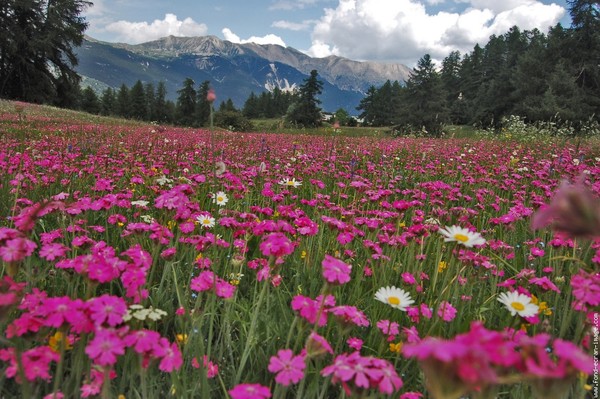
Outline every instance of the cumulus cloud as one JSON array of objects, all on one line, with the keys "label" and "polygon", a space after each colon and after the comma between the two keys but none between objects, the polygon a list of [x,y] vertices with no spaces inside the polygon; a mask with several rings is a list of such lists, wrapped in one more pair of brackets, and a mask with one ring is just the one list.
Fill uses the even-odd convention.
[{"label": "cumulus cloud", "polygon": [[205,24],[196,22],[191,18],[186,18],[180,21],[177,16],[168,12],[163,20],[155,20],[151,23],[145,22],[132,22],[122,20],[108,24],[104,30],[113,33],[117,34],[117,40],[132,44],[140,43],[157,39],[171,35],[176,36],[202,36],[206,34],[208,29]]},{"label": "cumulus cloud", "polygon": [[325,9],[324,14],[314,27],[312,34],[312,47],[306,52],[313,56],[339,55],[353,59],[365,59],[402,62],[411,66],[427,52],[435,59],[441,60],[452,51],[470,52],[476,43],[484,45],[492,34],[500,35],[506,33],[510,27],[517,25],[521,30],[537,28],[543,31],[557,23],[565,13],[565,9],[555,4],[547,5],[535,0],[477,0],[463,1],[470,4],[462,13],[440,12],[433,14],[428,14],[424,1],[408,0],[340,0],[336,8]]},{"label": "cumulus cloud", "polygon": [[224,39],[233,43],[245,43],[268,44],[274,44],[282,46],[287,47],[284,41],[278,36],[273,34],[269,34],[261,37],[256,36],[252,36],[247,39],[242,39],[228,28],[223,28],[222,32]]}]

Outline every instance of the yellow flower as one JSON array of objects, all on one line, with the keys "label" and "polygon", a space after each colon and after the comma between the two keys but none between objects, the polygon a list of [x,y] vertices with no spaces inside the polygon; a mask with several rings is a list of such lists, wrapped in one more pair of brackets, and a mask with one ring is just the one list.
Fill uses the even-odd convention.
[{"label": "yellow flower", "polygon": [[126,399],[125,395],[121,394],[119,394],[118,397],[118,399]]},{"label": "yellow flower", "polygon": [[60,351],[61,343],[63,343],[65,348],[63,349],[68,350],[72,349],[72,346],[69,341],[64,335],[62,332],[58,331],[48,339],[48,344],[53,351],[58,352]]},{"label": "yellow flower", "polygon": [[204,254],[200,253],[196,256],[195,261],[197,261],[203,258],[203,255]]},{"label": "yellow flower", "polygon": [[307,255],[307,252],[306,251],[302,251],[301,254],[301,259],[305,259]]},{"label": "yellow flower", "polygon": [[538,305],[539,309],[538,310],[538,314],[544,313],[543,314],[547,316],[548,316],[552,315],[552,311],[548,306],[546,302],[539,302],[538,298],[534,295],[532,295],[532,303]]},{"label": "yellow flower", "polygon": [[186,334],[177,334],[176,336],[177,342],[182,344],[186,344],[188,339],[188,335]]},{"label": "yellow flower", "polygon": [[442,273],[447,267],[447,262],[443,261],[440,261],[438,264],[438,273]]},{"label": "yellow flower", "polygon": [[391,342],[393,343],[389,343],[389,350],[394,353],[400,354],[402,350],[403,344],[402,342],[395,343]]},{"label": "yellow flower", "polygon": [[172,220],[167,222],[167,227],[171,230],[176,226],[176,222]]}]

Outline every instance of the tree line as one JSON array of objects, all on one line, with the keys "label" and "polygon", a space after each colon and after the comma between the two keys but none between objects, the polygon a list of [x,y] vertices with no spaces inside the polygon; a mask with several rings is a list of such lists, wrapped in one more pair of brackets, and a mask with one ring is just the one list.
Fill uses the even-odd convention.
[{"label": "tree line", "polygon": [[[196,84],[192,78],[186,78],[177,92],[178,96],[175,102],[167,99],[167,92],[164,82],[160,82],[155,86],[152,82],[144,83],[140,79],[130,88],[123,83],[118,90],[108,87],[99,96],[90,85],[81,91],[77,103],[79,109],[90,113],[149,121],[165,124],[171,124],[192,127],[209,126],[212,103],[208,98],[210,87],[210,81],[204,81],[196,89]],[[314,70],[297,91],[285,92],[276,87],[272,92],[264,92],[259,95],[251,92],[242,109],[237,109],[231,99],[224,101],[214,111],[214,125],[233,130],[247,130],[252,128],[250,118],[284,118],[291,125],[302,127],[314,127],[321,123],[320,101],[317,97],[322,91],[322,82],[318,80],[318,72]]]},{"label": "tree line", "polygon": [[[388,81],[378,88],[371,86],[357,108],[364,123],[374,126],[399,126],[406,130],[421,130],[433,135],[439,134],[445,124],[474,124],[485,127],[496,126],[504,116],[518,115],[530,122],[549,120],[583,123],[591,118],[600,121],[600,13],[597,0],[568,0],[572,24],[568,29],[557,23],[546,35],[535,29],[522,31],[516,25],[503,35],[493,35],[484,47],[477,45],[467,55],[452,51],[438,67],[427,53],[421,58],[405,83]],[[168,100],[164,83],[137,82],[130,88],[123,84],[119,89],[107,88],[99,95],[91,88],[80,89],[80,78],[74,70],[77,62],[73,49],[81,44],[87,24],[80,13],[92,3],[82,0],[2,0],[0,4],[0,97],[81,109],[93,113],[189,126],[206,126],[209,122],[212,103],[206,99],[210,82],[205,80],[198,85],[189,77],[184,81],[175,102]],[[278,89],[249,96],[242,109],[236,109],[231,100],[223,101],[214,114],[214,124],[236,130],[248,130],[251,118],[284,118],[290,126],[311,127],[321,125],[320,96],[323,86],[315,69],[295,92],[285,92]],[[342,124],[355,122],[345,111],[337,110],[336,116]]]},{"label": "tree line", "polygon": [[600,15],[598,1],[568,1],[573,25],[568,29],[559,24],[551,28],[546,35],[535,29],[521,31],[516,25],[503,35],[493,35],[484,47],[476,45],[471,52],[463,55],[455,50],[442,60],[441,67],[435,65],[428,53],[418,61],[405,85],[388,81],[379,88],[371,87],[357,108],[365,122],[374,126],[396,126],[407,131],[421,130],[433,135],[440,134],[444,124],[472,124],[485,127],[497,126],[505,116],[519,115],[529,122],[548,121],[575,123],[583,123],[591,120],[600,121]]}]

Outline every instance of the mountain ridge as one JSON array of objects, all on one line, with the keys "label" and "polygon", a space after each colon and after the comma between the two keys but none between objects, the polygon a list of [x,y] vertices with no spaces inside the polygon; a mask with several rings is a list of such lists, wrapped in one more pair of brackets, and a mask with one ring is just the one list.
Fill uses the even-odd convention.
[{"label": "mountain ridge", "polygon": [[355,109],[370,86],[380,86],[388,80],[404,82],[412,70],[402,64],[356,61],[336,56],[317,58],[311,57],[293,48],[273,44],[235,43],[212,36],[184,37],[169,36],[139,44],[113,43],[105,42],[86,36],[83,44],[77,51],[79,61],[78,72],[88,80],[116,88],[123,83],[130,86],[138,80],[155,83],[161,80],[166,82],[170,98],[174,100],[176,91],[187,76],[199,83],[209,79],[222,98],[231,98],[236,106],[241,107],[251,92],[258,93],[278,87],[283,90],[291,90],[299,86],[312,70],[317,70],[319,77],[324,83],[322,99],[324,110],[334,111],[340,108]]}]

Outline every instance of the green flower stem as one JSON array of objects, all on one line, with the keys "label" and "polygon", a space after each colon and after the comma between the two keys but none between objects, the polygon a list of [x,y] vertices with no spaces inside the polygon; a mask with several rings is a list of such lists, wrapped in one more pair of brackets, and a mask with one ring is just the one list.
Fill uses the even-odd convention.
[{"label": "green flower stem", "polygon": [[235,379],[235,386],[240,382],[244,368],[254,344],[255,335],[258,322],[258,318],[263,303],[267,295],[268,290],[269,286],[269,281],[265,280],[257,302],[252,315],[251,322],[246,341],[246,344],[243,351],[238,369]]}]

